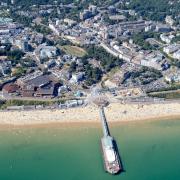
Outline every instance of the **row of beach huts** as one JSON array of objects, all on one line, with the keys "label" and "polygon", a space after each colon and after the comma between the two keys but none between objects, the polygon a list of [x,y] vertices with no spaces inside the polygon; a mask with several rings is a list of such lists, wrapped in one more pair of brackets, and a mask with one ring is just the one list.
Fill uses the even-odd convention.
[{"label": "row of beach huts", "polygon": [[38,110],[53,109],[60,109],[75,108],[81,106],[85,106],[87,103],[83,100],[68,100],[63,103],[56,104],[48,106],[46,105],[29,105],[13,106],[8,106],[6,109],[6,110],[11,111],[16,111],[31,110]]}]

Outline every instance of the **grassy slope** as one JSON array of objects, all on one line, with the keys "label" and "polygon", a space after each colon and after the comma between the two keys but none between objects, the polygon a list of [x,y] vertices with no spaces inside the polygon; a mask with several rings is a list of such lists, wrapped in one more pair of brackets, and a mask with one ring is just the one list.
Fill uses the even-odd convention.
[{"label": "grassy slope", "polygon": [[87,52],[83,49],[79,47],[75,46],[74,46],[64,45],[66,46],[61,46],[61,48],[64,52],[65,51],[66,54],[68,54],[79,57],[84,57],[82,56],[86,55]]}]

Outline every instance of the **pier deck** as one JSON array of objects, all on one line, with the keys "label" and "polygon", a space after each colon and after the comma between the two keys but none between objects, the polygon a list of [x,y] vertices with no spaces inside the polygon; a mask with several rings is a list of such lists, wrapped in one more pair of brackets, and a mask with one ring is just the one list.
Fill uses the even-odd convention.
[{"label": "pier deck", "polygon": [[114,138],[110,136],[110,133],[106,118],[103,107],[101,107],[100,110],[100,117],[102,124],[103,132],[104,136],[101,139],[101,145],[104,162],[104,164],[105,170],[111,174],[116,174],[122,171],[122,167],[120,159],[118,150],[115,139]]}]

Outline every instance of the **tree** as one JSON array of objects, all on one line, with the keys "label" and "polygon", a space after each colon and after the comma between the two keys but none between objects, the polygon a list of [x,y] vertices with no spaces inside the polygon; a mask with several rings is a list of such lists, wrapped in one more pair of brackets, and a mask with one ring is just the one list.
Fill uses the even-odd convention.
[{"label": "tree", "polygon": [[101,47],[93,46],[89,46],[91,47],[86,47],[86,49],[87,53],[86,58],[94,58],[99,61],[106,72],[110,71],[111,69],[117,66],[121,66],[123,64],[123,60],[122,60],[118,58],[113,56],[107,52]]},{"label": "tree", "polygon": [[71,72],[75,72],[76,70],[77,65],[76,62],[72,62],[70,66],[70,70]]}]

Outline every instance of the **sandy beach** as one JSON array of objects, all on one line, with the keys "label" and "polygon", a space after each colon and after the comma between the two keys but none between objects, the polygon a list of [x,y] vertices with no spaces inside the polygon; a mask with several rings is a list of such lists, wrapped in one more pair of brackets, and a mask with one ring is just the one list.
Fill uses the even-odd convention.
[{"label": "sandy beach", "polygon": [[[40,124],[59,123],[71,123],[69,122],[76,123],[76,122],[83,123],[92,123],[99,122],[99,110],[96,106],[88,105],[89,106],[76,108],[59,110],[58,109],[52,110],[46,110],[24,111],[0,111],[0,125],[36,125]],[[156,119],[171,119],[180,118],[180,103],[176,102],[172,103],[165,102],[160,104],[144,104],[146,105],[138,104],[126,104],[114,103],[105,108],[105,112],[107,117],[108,122],[123,122],[138,121]]]}]

